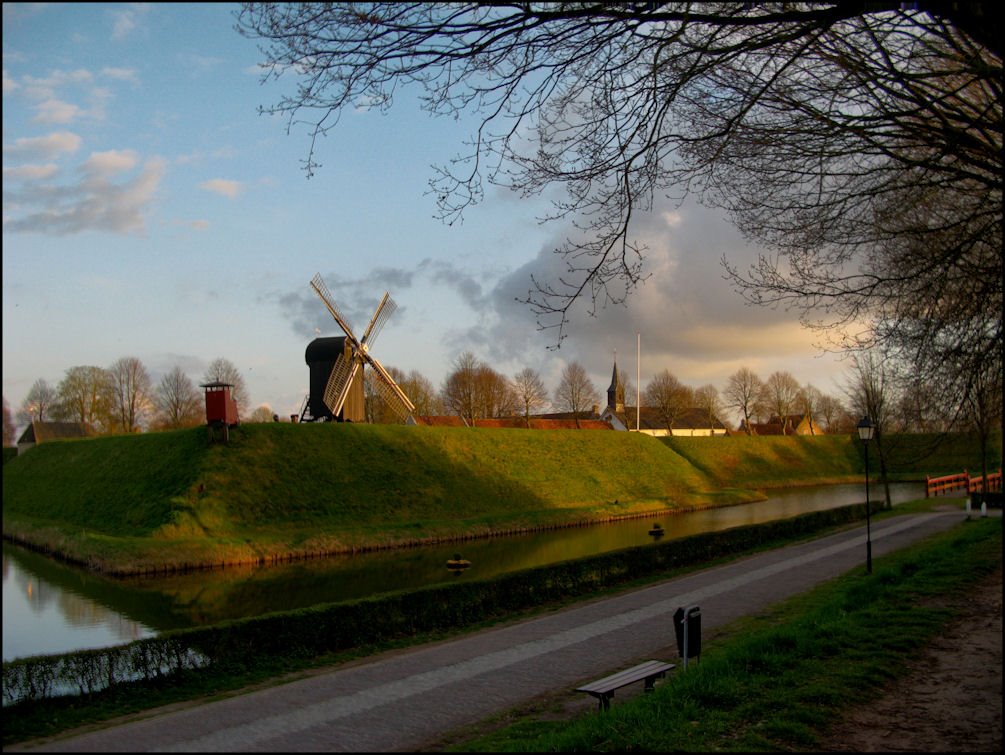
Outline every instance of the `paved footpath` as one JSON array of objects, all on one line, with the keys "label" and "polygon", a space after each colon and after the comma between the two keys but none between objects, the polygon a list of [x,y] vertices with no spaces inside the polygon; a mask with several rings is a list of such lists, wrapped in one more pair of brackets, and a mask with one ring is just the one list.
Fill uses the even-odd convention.
[{"label": "paved footpath", "polygon": [[[293,682],[210,703],[158,711],[130,723],[42,744],[10,748],[68,752],[155,751],[301,751],[412,752],[448,731],[477,722],[544,693],[567,690],[647,658],[678,662],[671,616],[678,607],[700,606],[703,631],[713,630],[740,617],[757,614],[769,606],[866,563],[866,527],[860,528],[745,558],[618,596],[591,602],[518,623],[412,649],[383,654]],[[962,522],[966,515],[958,510],[887,518],[871,526],[874,559]]]}]

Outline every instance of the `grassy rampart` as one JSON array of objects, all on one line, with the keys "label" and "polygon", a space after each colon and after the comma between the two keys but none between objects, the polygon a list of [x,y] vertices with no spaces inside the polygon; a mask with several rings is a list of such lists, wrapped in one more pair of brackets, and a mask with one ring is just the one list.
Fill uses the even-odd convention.
[{"label": "grassy rampart", "polygon": [[252,424],[233,429],[229,445],[209,443],[205,429],[46,443],[6,465],[4,473],[4,533],[98,568],[118,572],[267,559],[414,543],[607,519],[669,508],[700,506],[750,499],[749,491],[723,491],[671,450],[647,437],[617,433],[347,425]]},{"label": "grassy rampart", "polygon": [[[846,436],[782,438],[676,438],[663,441],[632,433],[351,425],[248,424],[232,430],[230,444],[210,444],[204,429],[45,443],[6,464],[3,477],[4,535],[108,572],[123,573],[266,560],[413,544],[645,515],[649,512],[734,503],[754,499],[759,488],[861,479],[861,445]],[[923,477],[923,469],[961,471],[964,456],[975,469],[974,444],[963,440],[949,462],[911,467],[910,474]]]},{"label": "grassy rampart", "polygon": [[[849,435],[801,436],[754,436],[736,435],[710,443],[708,438],[673,437],[659,439],[717,484],[736,487],[764,489],[803,485],[836,483],[860,480],[864,472],[864,449],[860,440]],[[923,479],[927,475],[955,474],[968,469],[973,476],[981,473],[979,441],[975,435],[966,433],[928,434],[896,434],[885,436],[883,442],[890,479],[912,480]],[[1001,433],[996,433],[989,444],[989,471],[998,470],[1001,458]],[[871,472],[878,474],[878,449],[873,441],[870,452]]]}]

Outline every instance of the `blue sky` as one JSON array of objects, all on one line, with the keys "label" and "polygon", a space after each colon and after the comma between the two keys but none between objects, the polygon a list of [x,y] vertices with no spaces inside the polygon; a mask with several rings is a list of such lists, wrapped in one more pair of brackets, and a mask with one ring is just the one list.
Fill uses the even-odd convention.
[{"label": "blue sky", "polygon": [[724,387],[728,376],[744,365],[766,379],[775,370],[788,370],[799,380],[840,398],[848,363],[820,352],[817,335],[800,327],[794,313],[747,307],[722,277],[722,255],[744,268],[756,254],[719,214],[695,205],[659,205],[639,223],[638,235],[650,248],[648,281],[624,307],[575,312],[562,349],[551,351],[555,334],[538,330],[529,308],[514,301],[531,287],[530,276],[552,277],[564,268],[552,251],[571,227],[537,222],[547,205],[493,189],[453,227],[440,222],[426,187],[434,168],[460,153],[475,124],[429,117],[405,91],[389,114],[352,111],[317,149],[322,167],[309,180],[301,168],[310,143],[308,131],[256,111],[295,87],[292,79],[261,85],[257,45],[234,31],[234,5],[226,4],[3,4],[3,395],[15,411],[37,378],[56,386],[69,367],[110,364],[125,355],[142,359],[155,383],[177,364],[197,383],[212,360],[224,356],[243,372],[252,401],[285,416],[298,410],[309,386],[303,351],[316,334],[342,335],[308,284],[319,271],[359,336],[385,289],[399,306],[372,350],[385,365],[419,371],[439,387],[458,354],[469,350],[507,376],[533,366],[553,391],[567,361],[580,361],[603,392],[609,383],[613,357],[635,379],[637,333],[641,333],[641,385],[665,368],[689,385]]}]

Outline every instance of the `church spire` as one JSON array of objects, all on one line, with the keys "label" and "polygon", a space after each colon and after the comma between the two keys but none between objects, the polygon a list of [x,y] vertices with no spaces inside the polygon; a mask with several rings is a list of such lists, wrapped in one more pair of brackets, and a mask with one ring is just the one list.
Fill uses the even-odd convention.
[{"label": "church spire", "polygon": [[607,390],[608,406],[616,412],[624,412],[624,387],[620,379],[616,361],[616,349],[614,355],[614,361],[611,384]]}]

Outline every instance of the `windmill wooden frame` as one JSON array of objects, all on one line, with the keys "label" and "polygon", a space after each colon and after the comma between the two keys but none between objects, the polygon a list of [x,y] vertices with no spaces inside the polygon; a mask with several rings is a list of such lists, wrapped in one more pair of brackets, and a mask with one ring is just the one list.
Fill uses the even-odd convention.
[{"label": "windmill wooden frame", "polygon": [[330,291],[318,272],[310,282],[311,287],[322,301],[345,335],[348,348],[337,358],[326,384],[323,397],[324,403],[335,417],[339,416],[355,380],[362,379],[364,365],[373,368],[376,389],[383,401],[402,419],[406,419],[415,409],[414,405],[384,367],[370,352],[373,342],[397,306],[386,291],[385,292],[361,339],[357,339],[343,314],[338,307]]}]

